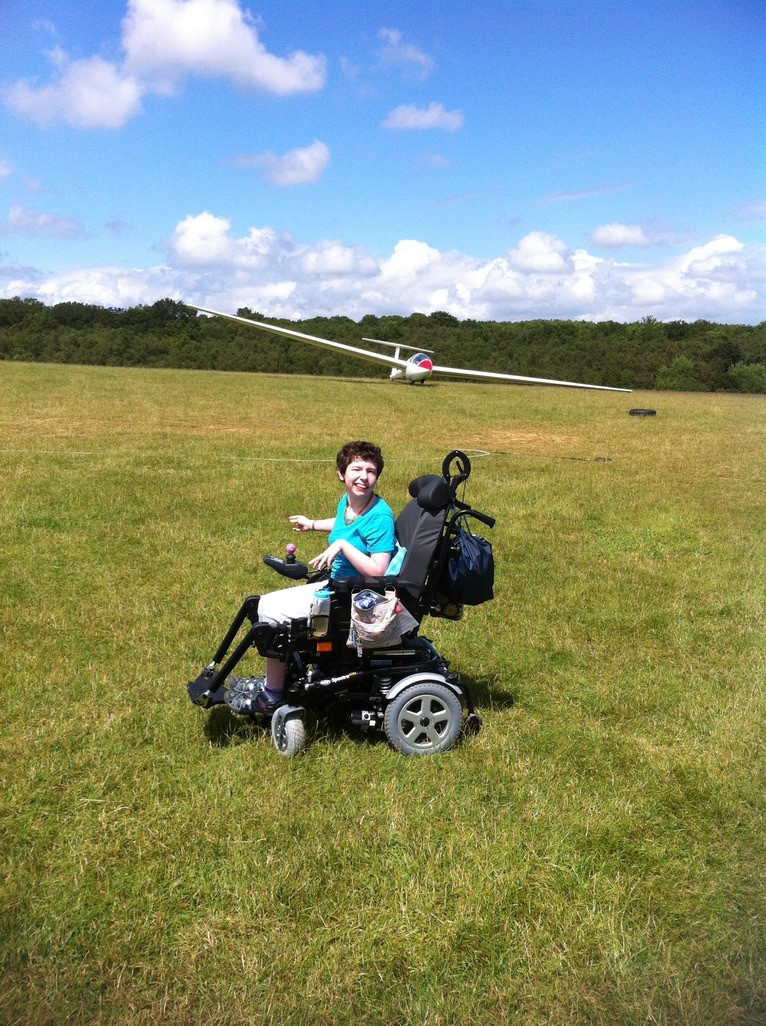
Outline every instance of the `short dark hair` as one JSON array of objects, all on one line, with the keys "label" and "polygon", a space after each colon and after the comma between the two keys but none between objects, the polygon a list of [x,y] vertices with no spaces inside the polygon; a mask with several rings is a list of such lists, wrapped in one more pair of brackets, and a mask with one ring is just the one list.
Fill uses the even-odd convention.
[{"label": "short dark hair", "polygon": [[336,466],[341,475],[345,475],[346,469],[356,459],[361,459],[373,463],[379,477],[383,470],[384,460],[380,448],[372,442],[357,440],[346,443],[339,451],[336,457]]}]

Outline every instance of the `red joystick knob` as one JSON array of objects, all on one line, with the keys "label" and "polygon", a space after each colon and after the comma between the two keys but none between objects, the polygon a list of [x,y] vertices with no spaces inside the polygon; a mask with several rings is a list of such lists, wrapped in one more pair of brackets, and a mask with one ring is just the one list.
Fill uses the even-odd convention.
[{"label": "red joystick knob", "polygon": [[295,554],[297,547],[294,543],[288,543],[285,548],[286,556],[288,562],[295,562]]}]

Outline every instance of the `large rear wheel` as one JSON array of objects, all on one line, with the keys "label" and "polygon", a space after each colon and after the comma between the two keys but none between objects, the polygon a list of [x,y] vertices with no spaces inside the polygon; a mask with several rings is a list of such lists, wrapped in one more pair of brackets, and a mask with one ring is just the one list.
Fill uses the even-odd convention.
[{"label": "large rear wheel", "polygon": [[393,747],[405,755],[419,755],[436,754],[448,750],[455,742],[460,734],[462,721],[462,706],[460,700],[453,690],[440,681],[418,681],[406,688],[386,707],[384,725],[386,736]]}]

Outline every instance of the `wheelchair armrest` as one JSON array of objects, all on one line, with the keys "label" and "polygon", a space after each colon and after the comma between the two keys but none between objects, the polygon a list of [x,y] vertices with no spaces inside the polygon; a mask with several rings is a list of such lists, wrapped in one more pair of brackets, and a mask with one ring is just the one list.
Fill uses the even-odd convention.
[{"label": "wheelchair armrest", "polygon": [[298,561],[291,562],[268,555],[263,557],[263,563],[276,571],[280,574],[293,580],[309,579],[309,573],[307,565]]}]

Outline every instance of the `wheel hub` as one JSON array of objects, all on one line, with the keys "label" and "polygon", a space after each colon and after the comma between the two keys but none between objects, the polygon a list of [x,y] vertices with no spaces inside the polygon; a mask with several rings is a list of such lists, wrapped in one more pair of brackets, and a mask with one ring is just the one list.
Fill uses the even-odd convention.
[{"label": "wheel hub", "polygon": [[394,747],[405,754],[429,754],[447,750],[457,739],[461,730],[462,710],[460,699],[442,679],[426,679],[415,682],[400,692],[386,708],[384,726],[388,738]]}]

